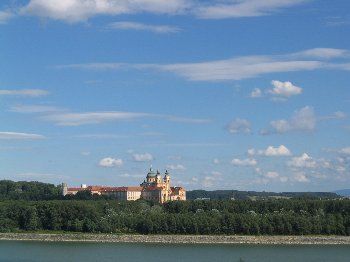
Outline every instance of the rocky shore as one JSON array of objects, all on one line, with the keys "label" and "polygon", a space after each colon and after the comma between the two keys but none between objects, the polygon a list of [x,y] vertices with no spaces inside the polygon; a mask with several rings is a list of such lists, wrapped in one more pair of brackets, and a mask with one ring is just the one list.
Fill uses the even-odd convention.
[{"label": "rocky shore", "polygon": [[104,234],[50,234],[28,233],[0,233],[0,240],[33,241],[40,241],[63,242],[67,241],[88,242],[122,243],[152,243],[185,244],[263,244],[274,245],[276,244],[291,245],[350,245],[350,236],[240,236],[236,235],[232,236],[194,235],[126,235]]}]

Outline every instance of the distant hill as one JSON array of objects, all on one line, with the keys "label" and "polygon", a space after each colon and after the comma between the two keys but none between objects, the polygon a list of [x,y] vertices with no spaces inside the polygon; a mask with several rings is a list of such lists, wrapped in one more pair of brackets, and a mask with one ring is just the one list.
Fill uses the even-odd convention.
[{"label": "distant hill", "polygon": [[191,191],[187,191],[186,196],[188,200],[203,199],[221,200],[222,199],[250,199],[254,200],[258,199],[279,198],[316,198],[329,199],[340,198],[335,192],[284,192],[280,193],[270,192],[243,191],[231,190],[217,190],[213,191],[199,190],[193,190]]},{"label": "distant hill", "polygon": [[350,197],[350,189],[343,189],[341,190],[337,190],[333,192],[337,194],[339,195],[342,196]]}]

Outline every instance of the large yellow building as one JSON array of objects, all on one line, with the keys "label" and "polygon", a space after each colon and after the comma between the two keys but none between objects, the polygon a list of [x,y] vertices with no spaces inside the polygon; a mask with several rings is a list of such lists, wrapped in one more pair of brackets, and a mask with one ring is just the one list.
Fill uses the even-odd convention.
[{"label": "large yellow building", "polygon": [[184,188],[180,187],[171,187],[170,182],[170,176],[167,170],[163,179],[159,171],[154,172],[151,168],[146,177],[146,179],[140,186],[143,188],[142,193],[142,198],[146,200],[152,200],[157,202],[162,203],[169,201],[180,200],[186,200],[186,192]]},{"label": "large yellow building", "polygon": [[63,190],[63,195],[74,195],[81,191],[89,191],[93,194],[113,196],[119,200],[134,201],[138,199],[142,199],[149,200],[157,202],[162,203],[169,201],[186,200],[186,190],[181,187],[171,187],[170,180],[170,176],[167,170],[163,178],[158,170],[156,173],[151,168],[147,174],[146,178],[140,186],[124,187],[96,186],[91,186],[81,185],[81,187],[75,188],[68,188],[67,184],[65,183],[62,184]]}]

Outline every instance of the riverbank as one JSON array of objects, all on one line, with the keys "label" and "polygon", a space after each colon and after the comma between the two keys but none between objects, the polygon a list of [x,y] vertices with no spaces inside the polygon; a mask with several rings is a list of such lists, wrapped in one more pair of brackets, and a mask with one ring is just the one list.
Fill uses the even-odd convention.
[{"label": "riverbank", "polygon": [[104,234],[54,234],[20,233],[0,233],[0,240],[31,241],[65,242],[83,242],[128,243],[157,243],[180,244],[261,244],[274,245],[278,244],[289,245],[350,245],[350,236],[236,236],[238,235],[231,236],[195,235],[126,235]]}]

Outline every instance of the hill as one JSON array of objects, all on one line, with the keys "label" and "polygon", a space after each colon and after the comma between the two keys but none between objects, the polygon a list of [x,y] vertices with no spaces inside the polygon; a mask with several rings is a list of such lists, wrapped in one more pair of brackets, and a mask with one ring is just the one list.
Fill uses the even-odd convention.
[{"label": "hill", "polygon": [[207,199],[206,198],[214,200],[235,199],[239,200],[240,199],[250,199],[254,200],[258,199],[279,198],[286,198],[284,199],[293,198],[297,198],[332,199],[339,198],[339,195],[333,192],[284,192],[280,193],[270,192],[243,191],[231,190],[217,190],[213,191],[197,190],[193,190],[186,193],[188,200],[203,199]]},{"label": "hill", "polygon": [[338,195],[346,197],[350,197],[350,189],[343,189],[341,190],[337,190],[333,192],[337,194],[338,194]]}]

